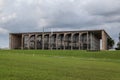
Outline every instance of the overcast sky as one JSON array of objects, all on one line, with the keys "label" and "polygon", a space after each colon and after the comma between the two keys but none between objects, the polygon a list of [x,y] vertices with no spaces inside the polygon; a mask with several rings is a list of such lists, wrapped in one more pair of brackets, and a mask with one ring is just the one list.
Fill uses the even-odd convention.
[{"label": "overcast sky", "polygon": [[117,42],[118,40],[118,34],[120,31],[120,0],[0,0],[0,47],[8,47],[9,45],[9,33],[12,32],[35,32],[42,31],[43,26],[45,27],[45,31],[50,31],[51,28],[54,30],[52,31],[71,30],[77,30],[96,29],[105,29],[108,34]]}]

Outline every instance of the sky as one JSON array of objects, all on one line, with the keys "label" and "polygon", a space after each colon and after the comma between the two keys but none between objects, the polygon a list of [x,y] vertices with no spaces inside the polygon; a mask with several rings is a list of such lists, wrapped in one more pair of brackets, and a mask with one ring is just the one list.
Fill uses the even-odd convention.
[{"label": "sky", "polygon": [[104,29],[115,41],[116,44],[118,41],[118,37],[120,30],[120,0],[11,0],[0,0],[0,48],[5,48],[9,47],[9,33],[20,32],[39,32],[43,30],[43,26],[45,31],[49,31],[52,29],[53,31],[57,31],[78,30],[86,30],[91,29],[89,30],[96,29]]}]

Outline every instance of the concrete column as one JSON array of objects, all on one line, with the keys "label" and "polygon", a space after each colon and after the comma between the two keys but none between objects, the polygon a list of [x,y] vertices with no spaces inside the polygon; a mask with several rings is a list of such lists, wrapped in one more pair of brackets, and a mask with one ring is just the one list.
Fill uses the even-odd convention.
[{"label": "concrete column", "polygon": [[71,50],[73,50],[73,35],[75,34],[71,33]]},{"label": "concrete column", "polygon": [[92,46],[93,48],[93,44],[92,40],[93,42],[92,33],[90,33],[90,50],[93,50]]},{"label": "concrete column", "polygon": [[13,35],[9,34],[9,48],[12,49],[12,36]]},{"label": "concrete column", "polygon": [[30,49],[30,40],[31,34],[28,34],[28,49]]},{"label": "concrete column", "polygon": [[14,39],[14,35],[11,35],[11,49],[14,49],[14,43],[15,43]]},{"label": "concrete column", "polygon": [[37,49],[37,34],[35,34],[35,49]]},{"label": "concrete column", "polygon": [[42,35],[42,48],[44,51],[44,32]]},{"label": "concrete column", "polygon": [[102,32],[102,50],[107,50],[107,36],[104,30]]},{"label": "concrete column", "polygon": [[12,34],[11,37],[11,45],[12,43],[11,48],[14,49],[14,42],[13,44],[14,40],[14,36]]},{"label": "concrete column", "polygon": [[50,50],[51,44],[51,34],[49,34],[49,45],[48,46]]},{"label": "concrete column", "polygon": [[65,39],[66,33],[64,33],[63,39],[63,43],[64,49],[65,51]]},{"label": "concrete column", "polygon": [[52,50],[53,49],[52,40],[52,35],[54,34],[50,34],[50,49]]},{"label": "concrete column", "polygon": [[23,51],[24,47],[24,35],[22,33],[21,44],[21,48]]},{"label": "concrete column", "polygon": [[81,45],[81,50],[83,50],[83,38],[82,34],[85,34],[83,33],[82,32],[80,38],[81,36],[81,43],[80,41]]},{"label": "concrete column", "polygon": [[98,50],[100,50],[100,39],[98,45]]},{"label": "concrete column", "polygon": [[81,39],[81,33],[79,33],[79,51],[80,49],[81,40],[80,42]]},{"label": "concrete column", "polygon": [[56,34],[56,50],[58,50],[58,38],[59,34]]},{"label": "concrete column", "polygon": [[87,50],[89,50],[89,35],[87,31]]}]

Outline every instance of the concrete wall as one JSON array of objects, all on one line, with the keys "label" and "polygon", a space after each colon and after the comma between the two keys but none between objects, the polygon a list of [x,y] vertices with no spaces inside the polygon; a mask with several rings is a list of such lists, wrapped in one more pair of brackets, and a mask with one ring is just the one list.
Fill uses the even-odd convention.
[{"label": "concrete wall", "polygon": [[107,50],[107,37],[108,37],[105,31],[103,29],[102,34],[102,50]]},{"label": "concrete wall", "polygon": [[107,37],[108,37],[105,31],[103,30],[100,30],[96,31],[74,31],[70,32],[68,31],[60,32],[56,32],[50,33],[52,32],[47,32],[41,33],[43,32],[37,33],[25,33],[17,34],[15,33],[10,35],[10,48],[13,49],[19,48],[24,49],[44,49],[42,50],[47,49],[63,49],[63,50],[67,49],[71,50],[75,49],[84,50],[100,50],[100,39],[102,39],[102,50],[107,50]]},{"label": "concrete wall", "polygon": [[99,39],[92,33],[90,33],[90,38],[89,36],[90,42],[90,50],[100,50],[100,39]]},{"label": "concrete wall", "polygon": [[21,49],[21,37],[22,39],[21,35],[10,35],[10,48],[13,49]]}]

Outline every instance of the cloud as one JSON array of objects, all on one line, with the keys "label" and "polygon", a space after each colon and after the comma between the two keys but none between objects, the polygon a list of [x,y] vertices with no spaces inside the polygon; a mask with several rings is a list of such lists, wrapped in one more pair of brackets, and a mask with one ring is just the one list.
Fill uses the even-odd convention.
[{"label": "cloud", "polygon": [[[68,30],[95,29],[105,29],[117,42],[118,38],[118,34],[120,31],[120,4],[120,0],[51,0],[11,0],[13,1],[7,0],[0,0],[0,32],[1,34],[11,32],[29,32],[42,31],[42,29],[44,26],[46,31],[50,31],[52,27],[52,29],[57,31]],[[5,37],[1,35],[2,39],[3,38]],[[6,32],[4,31],[5,29],[6,31]],[[6,35],[7,37],[9,36],[7,35]]]},{"label": "cloud", "polygon": [[0,0],[0,6],[1,8],[4,4],[4,1],[2,0]]},{"label": "cloud", "polygon": [[84,9],[90,13],[97,15],[104,15],[104,16],[118,14],[120,11],[119,12],[120,7],[120,5],[119,7],[120,1],[118,0],[85,0],[86,2],[87,3],[83,5]]},{"label": "cloud", "polygon": [[9,31],[3,28],[0,28],[0,34],[7,34]]},{"label": "cloud", "polygon": [[4,6],[4,0],[0,0],[0,16],[2,11],[2,10]]},{"label": "cloud", "polygon": [[0,23],[3,24],[1,23],[6,23],[16,18],[16,13],[11,13],[13,14],[6,15],[4,14],[0,16]]}]

